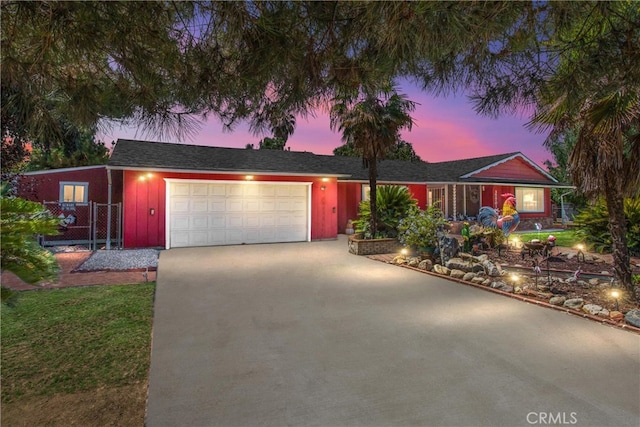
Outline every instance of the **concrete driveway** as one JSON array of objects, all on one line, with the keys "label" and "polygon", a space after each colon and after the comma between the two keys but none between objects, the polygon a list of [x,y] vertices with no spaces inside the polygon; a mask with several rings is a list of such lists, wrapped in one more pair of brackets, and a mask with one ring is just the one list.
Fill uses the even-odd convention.
[{"label": "concrete driveway", "polygon": [[637,426],[640,420],[640,336],[572,316],[416,272],[348,254],[345,240],[290,244],[175,249],[161,253],[156,294],[147,418],[147,426],[473,426],[577,425],[582,426]]}]

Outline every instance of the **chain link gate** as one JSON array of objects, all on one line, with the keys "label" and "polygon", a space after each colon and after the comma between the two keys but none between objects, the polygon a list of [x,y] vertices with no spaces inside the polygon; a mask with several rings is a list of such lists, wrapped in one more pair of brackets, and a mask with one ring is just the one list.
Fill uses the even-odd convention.
[{"label": "chain link gate", "polygon": [[93,219],[94,217],[92,232],[93,250],[97,250],[99,245],[104,243],[104,248],[108,250],[113,249],[122,249],[122,208],[121,203],[114,204],[98,203],[93,203]]},{"label": "chain link gate", "polygon": [[58,235],[40,235],[40,245],[45,246],[83,245],[92,250],[98,249],[104,244],[105,249],[122,249],[122,203],[110,204],[90,202],[86,203],[73,203],[53,201],[44,201],[43,205],[51,214],[59,219]]}]

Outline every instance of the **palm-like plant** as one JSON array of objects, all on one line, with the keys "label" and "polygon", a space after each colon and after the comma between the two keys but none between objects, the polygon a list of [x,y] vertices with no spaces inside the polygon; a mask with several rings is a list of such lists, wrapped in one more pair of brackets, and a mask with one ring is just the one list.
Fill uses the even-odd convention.
[{"label": "palm-like plant", "polygon": [[32,284],[42,280],[50,280],[56,277],[58,270],[58,264],[52,253],[40,247],[36,239],[36,234],[54,235],[58,233],[59,220],[43,208],[41,204],[14,197],[8,196],[8,186],[3,182],[0,191],[1,212],[0,217],[0,236],[2,243],[0,250],[0,260],[2,267],[2,271],[10,271],[27,283]]},{"label": "palm-like plant", "polygon": [[592,198],[603,196],[607,207],[614,262],[615,278],[634,296],[629,252],[626,240],[627,230],[623,203],[625,195],[638,195],[640,190],[640,175],[638,168],[640,153],[640,81],[634,85],[614,84],[610,81],[602,82],[598,91],[583,93],[576,97],[575,86],[559,84],[570,75],[559,75],[540,99],[537,112],[531,123],[543,127],[553,127],[550,138],[571,127],[579,128],[576,144],[568,159],[568,168],[574,183],[582,193]]},{"label": "palm-like plant", "polygon": [[415,110],[415,102],[408,100],[406,95],[398,94],[392,86],[377,93],[367,90],[356,99],[345,97],[336,98],[333,106],[330,111],[330,128],[342,132],[342,142],[353,142],[355,149],[361,154],[364,167],[368,168],[370,191],[370,206],[371,210],[370,227],[372,236],[376,235],[377,215],[376,199],[377,165],[378,159],[383,159],[389,149],[400,137],[399,133],[403,129],[411,130],[413,123],[413,119],[410,114]]}]

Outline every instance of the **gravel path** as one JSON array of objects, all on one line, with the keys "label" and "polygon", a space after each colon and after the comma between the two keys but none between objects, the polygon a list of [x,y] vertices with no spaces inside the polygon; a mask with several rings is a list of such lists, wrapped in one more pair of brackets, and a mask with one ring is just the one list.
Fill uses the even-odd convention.
[{"label": "gravel path", "polygon": [[135,249],[131,250],[100,250],[95,252],[80,266],[75,270],[80,271],[113,270],[126,270],[150,268],[157,268],[159,251],[155,249]]}]

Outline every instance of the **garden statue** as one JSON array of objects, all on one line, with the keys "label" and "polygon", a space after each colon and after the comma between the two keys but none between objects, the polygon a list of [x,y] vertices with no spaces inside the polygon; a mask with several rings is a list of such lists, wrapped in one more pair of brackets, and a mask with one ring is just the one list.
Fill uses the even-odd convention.
[{"label": "garden statue", "polygon": [[516,202],[515,196],[509,192],[501,195],[505,200],[503,205],[502,216],[499,216],[496,210],[488,206],[484,206],[479,209],[478,220],[483,226],[491,228],[501,228],[505,236],[508,237],[517,227],[520,221],[518,212],[515,208]]},{"label": "garden statue", "polygon": [[469,253],[471,250],[471,246],[470,237],[471,235],[470,230],[469,223],[465,221],[461,230],[461,234],[463,238],[463,252]]}]

